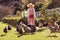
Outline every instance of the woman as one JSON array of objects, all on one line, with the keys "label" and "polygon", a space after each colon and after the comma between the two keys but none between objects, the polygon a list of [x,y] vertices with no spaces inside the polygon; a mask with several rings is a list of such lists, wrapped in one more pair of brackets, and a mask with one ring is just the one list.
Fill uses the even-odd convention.
[{"label": "woman", "polygon": [[28,9],[28,23],[29,27],[33,30],[30,32],[34,33],[36,31],[35,24],[35,13],[34,4],[30,3],[27,5]]}]

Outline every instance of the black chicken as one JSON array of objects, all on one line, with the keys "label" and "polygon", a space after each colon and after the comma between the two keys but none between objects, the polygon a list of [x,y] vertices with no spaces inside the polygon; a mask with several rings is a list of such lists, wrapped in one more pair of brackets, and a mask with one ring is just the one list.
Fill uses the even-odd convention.
[{"label": "black chicken", "polygon": [[6,26],[3,30],[4,33],[7,33],[8,32]]},{"label": "black chicken", "polygon": [[8,26],[8,30],[11,30],[11,26]]}]

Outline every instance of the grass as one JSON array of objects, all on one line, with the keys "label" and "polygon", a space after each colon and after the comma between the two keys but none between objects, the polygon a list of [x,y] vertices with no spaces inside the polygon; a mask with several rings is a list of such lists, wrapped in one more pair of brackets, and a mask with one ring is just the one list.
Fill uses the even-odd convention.
[{"label": "grass", "polygon": [[50,31],[48,30],[50,29],[44,29],[44,30],[40,32],[36,32],[35,35],[24,35],[18,38],[17,36],[18,36],[17,32],[16,32],[14,27],[13,26],[11,31],[8,31],[7,35],[6,33],[6,36],[1,37],[1,35],[5,33],[3,33],[3,28],[8,26],[7,25],[7,24],[0,22],[0,40],[60,40],[60,33],[57,33],[57,36],[59,37],[48,37]]}]

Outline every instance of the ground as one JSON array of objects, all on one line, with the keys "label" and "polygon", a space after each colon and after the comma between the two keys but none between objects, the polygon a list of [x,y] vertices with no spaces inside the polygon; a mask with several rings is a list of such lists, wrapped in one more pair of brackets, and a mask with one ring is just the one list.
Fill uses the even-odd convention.
[{"label": "ground", "polygon": [[24,35],[18,38],[17,36],[18,36],[17,32],[14,30],[16,30],[13,26],[11,31],[8,31],[7,35],[6,33],[6,36],[1,37],[1,35],[5,33],[3,33],[3,28],[8,26],[6,25],[8,24],[0,22],[0,40],[60,40],[60,33],[56,33],[58,37],[48,37],[48,36],[50,32],[48,28],[45,28],[43,31],[39,32],[38,31],[34,34],[36,35]]}]

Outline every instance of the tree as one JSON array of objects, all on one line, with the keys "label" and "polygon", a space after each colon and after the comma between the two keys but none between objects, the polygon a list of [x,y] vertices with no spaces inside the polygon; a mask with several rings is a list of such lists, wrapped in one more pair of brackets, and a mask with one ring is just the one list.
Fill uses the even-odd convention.
[{"label": "tree", "polygon": [[46,11],[45,11],[48,6],[52,1],[53,0],[49,0],[49,2],[48,3],[44,3],[43,7],[40,9],[42,14],[45,18],[45,19],[48,23],[48,16]]}]

